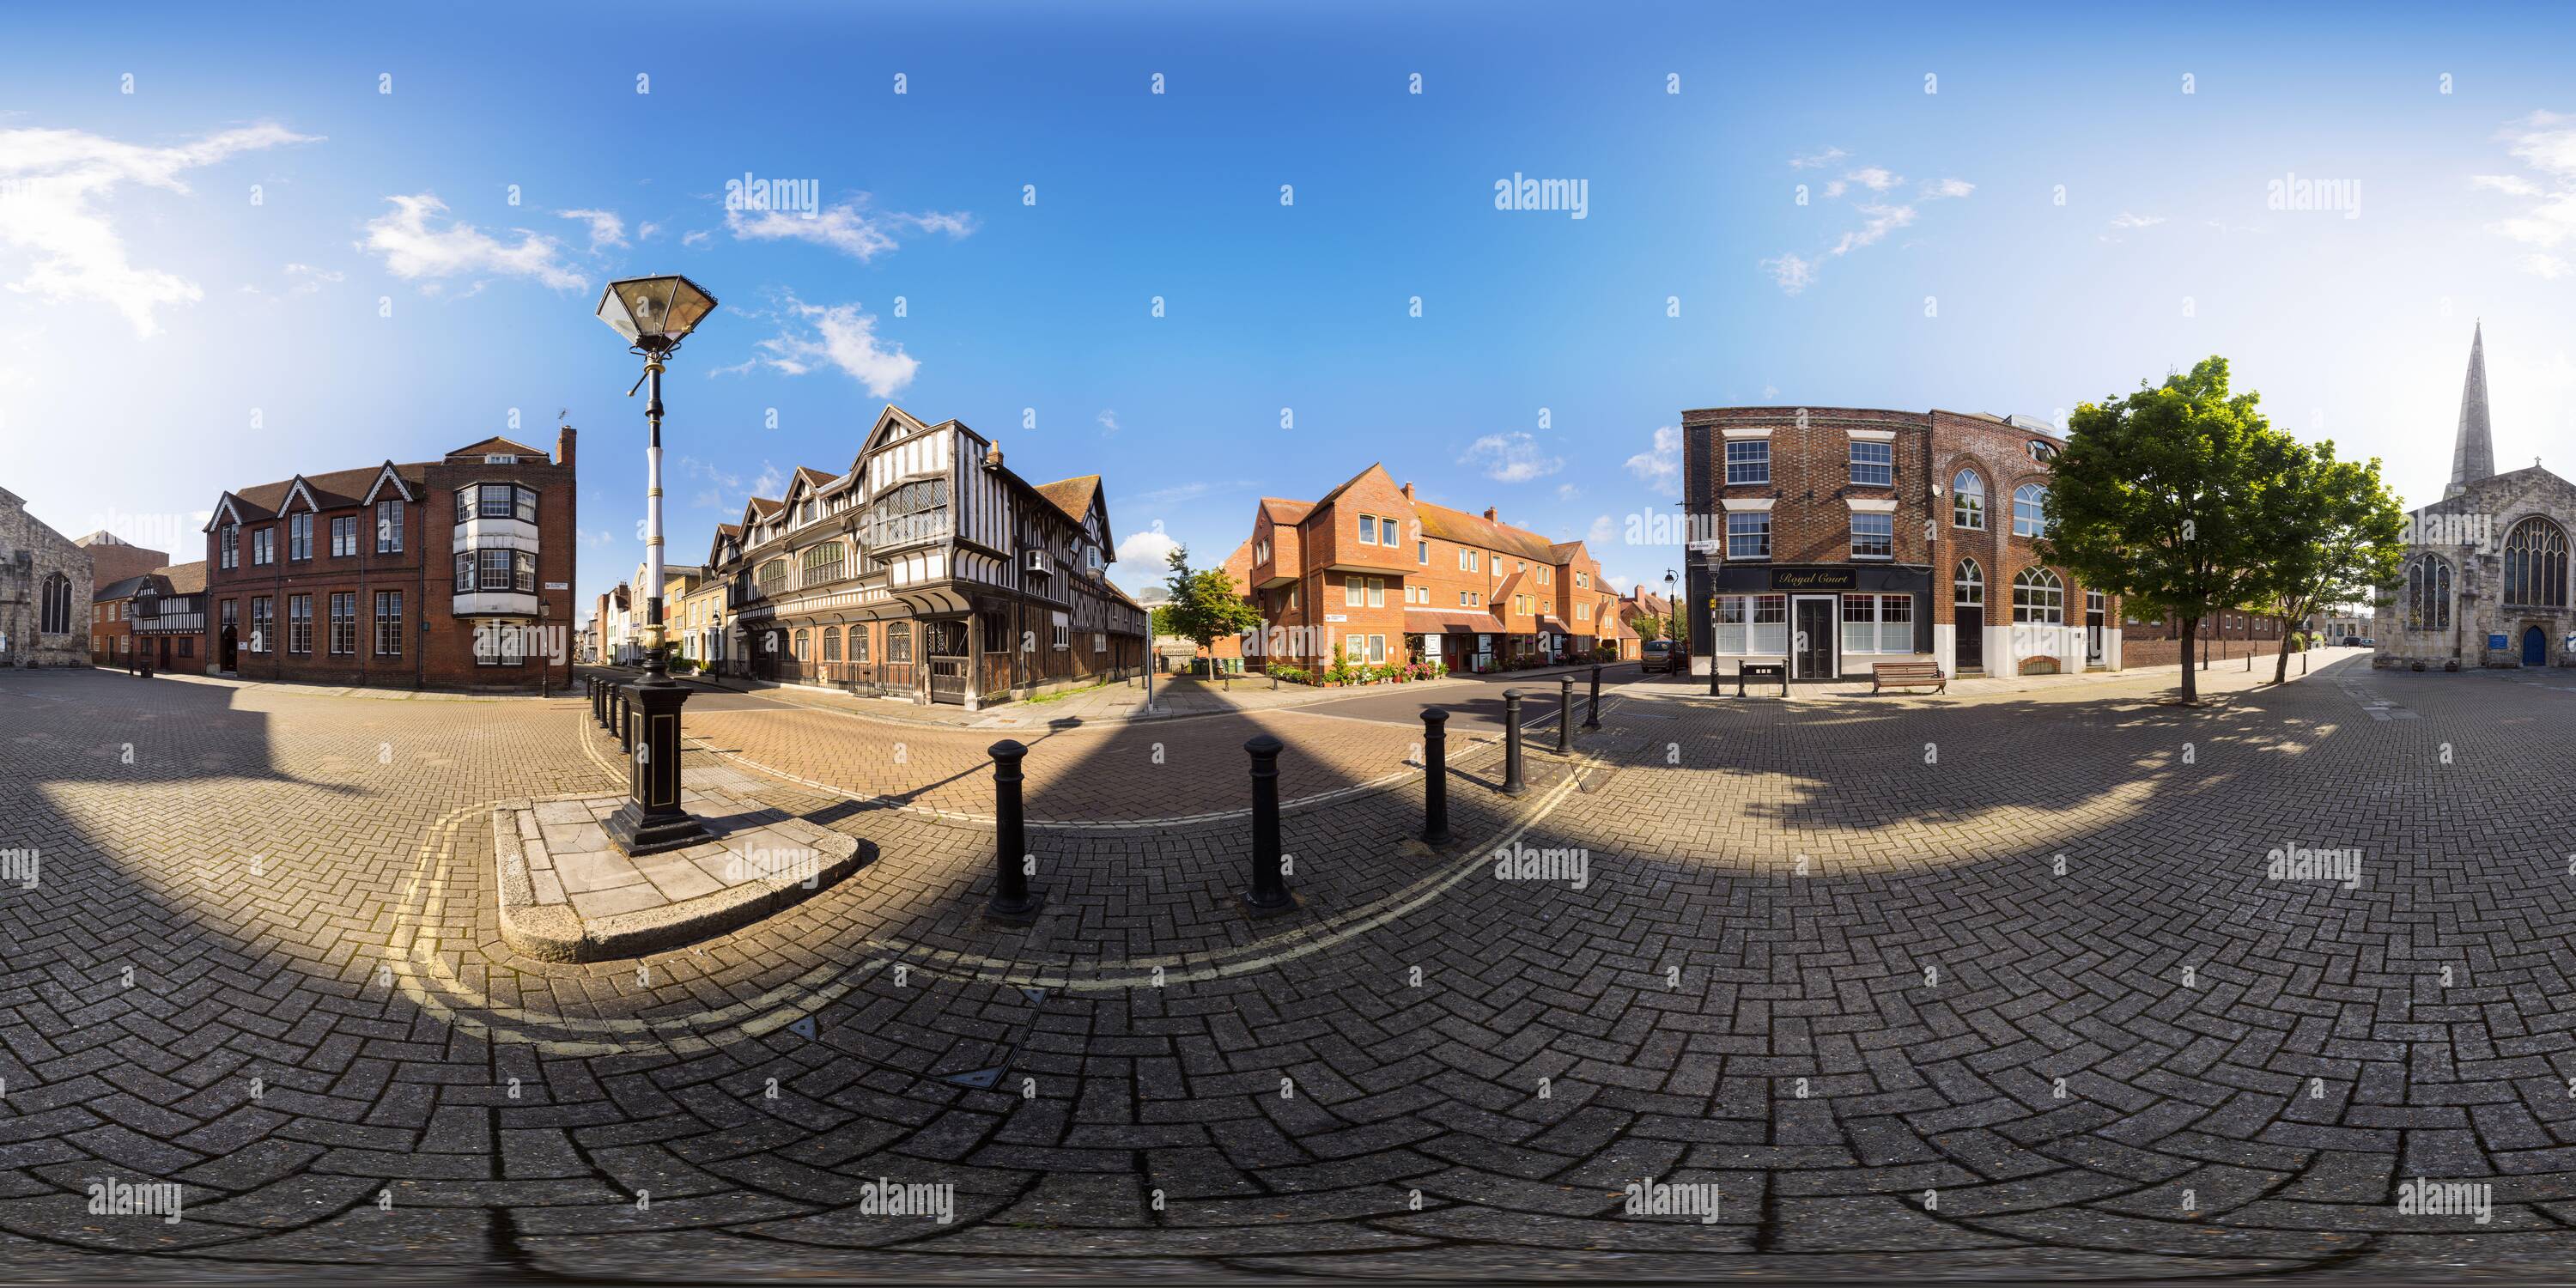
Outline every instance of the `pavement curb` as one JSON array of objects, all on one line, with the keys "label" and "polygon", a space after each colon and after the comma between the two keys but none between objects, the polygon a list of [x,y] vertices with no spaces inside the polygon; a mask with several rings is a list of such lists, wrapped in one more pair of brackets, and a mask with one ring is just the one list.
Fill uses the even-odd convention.
[{"label": "pavement curb", "polygon": [[[875,855],[875,848],[845,834],[823,829],[813,844],[823,857],[812,885],[788,877],[764,878],[711,894],[661,907],[585,921],[568,905],[538,904],[515,816],[533,808],[533,800],[505,801],[492,811],[501,937],[511,949],[537,960],[560,963],[585,963],[627,959],[698,943],[744,927],[829,890]],[[580,800],[588,797],[577,794],[547,799]]]}]

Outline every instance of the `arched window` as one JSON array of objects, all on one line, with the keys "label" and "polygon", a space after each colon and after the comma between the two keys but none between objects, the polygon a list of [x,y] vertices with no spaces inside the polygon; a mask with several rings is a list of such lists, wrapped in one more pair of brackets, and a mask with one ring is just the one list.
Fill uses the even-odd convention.
[{"label": "arched window", "polygon": [[854,625],[847,628],[849,660],[856,663],[865,663],[870,661],[870,635],[867,627],[859,625]]},{"label": "arched window", "polygon": [[886,653],[888,663],[910,663],[912,659],[911,626],[909,622],[894,622],[887,627]]},{"label": "arched window", "polygon": [[2031,459],[2042,464],[2051,464],[2057,455],[2057,449],[2051,444],[2038,440],[2029,440],[2026,444],[2026,450]]},{"label": "arched window", "polygon": [[2014,622],[2019,623],[2062,624],[2064,619],[2064,591],[2061,580],[2053,573],[2043,567],[2030,567],[2018,574],[2014,583]]},{"label": "arched window", "polygon": [[1954,478],[1952,486],[1954,528],[1982,530],[1987,526],[1985,515],[1986,497],[1984,481],[1974,469],[1961,469]]},{"label": "arched window", "polygon": [[2564,532],[2549,520],[2535,516],[2519,522],[2511,531],[2504,548],[2503,602],[2510,605],[2562,608],[2568,605],[2568,543]]},{"label": "arched window", "polygon": [[810,659],[808,630],[799,629],[793,632],[792,643],[792,655],[795,660],[801,663]]},{"label": "arched window", "polygon": [[2452,576],[2449,564],[2438,556],[2424,555],[2411,562],[2407,569],[2405,623],[2408,629],[2419,631],[2442,631],[2450,629]]},{"label": "arched window", "polygon": [[63,574],[53,573],[42,583],[39,607],[39,631],[43,634],[62,634],[71,631],[72,601],[70,581]]},{"label": "arched window", "polygon": [[2016,488],[2013,495],[2012,533],[2017,536],[2038,537],[2046,534],[2044,507],[2046,490],[2041,484],[2029,483]]},{"label": "arched window", "polygon": [[1984,602],[1984,582],[1981,568],[1974,559],[1966,559],[1959,564],[1954,577],[1955,603],[1959,606],[1982,606]]},{"label": "arched window", "polygon": [[822,632],[822,660],[827,663],[836,663],[842,660],[842,636],[839,626],[826,626]]}]

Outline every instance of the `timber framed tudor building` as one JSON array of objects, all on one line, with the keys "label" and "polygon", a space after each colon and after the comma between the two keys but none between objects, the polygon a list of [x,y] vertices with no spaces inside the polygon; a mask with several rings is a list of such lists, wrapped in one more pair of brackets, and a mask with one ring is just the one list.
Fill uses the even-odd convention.
[{"label": "timber framed tudor building", "polygon": [[1971,413],[1844,408],[1742,407],[1684,411],[1689,643],[1695,667],[1785,662],[1795,680],[1868,679],[1874,663],[1933,661],[1948,676],[2050,674],[2123,667],[2118,599],[2078,585],[2067,571],[2041,562],[2035,544],[2045,533],[2044,494],[2061,439],[2039,421]]},{"label": "timber framed tudor building", "polygon": [[1098,475],[1033,486],[1007,468],[1000,447],[955,419],[929,424],[890,404],[879,415],[846,473],[797,468],[780,498],[750,498],[739,523],[718,526],[706,564],[709,579],[726,587],[711,660],[723,674],[973,708],[1069,686],[1134,676],[1144,664],[1148,614],[1105,577],[1116,543]]},{"label": "timber framed tudor building", "polygon": [[458,448],[436,461],[341,470],[221,494],[206,530],[204,655],[209,673],[348,685],[530,690],[571,686],[576,544],[575,429],[561,427],[555,455],[498,436]]}]

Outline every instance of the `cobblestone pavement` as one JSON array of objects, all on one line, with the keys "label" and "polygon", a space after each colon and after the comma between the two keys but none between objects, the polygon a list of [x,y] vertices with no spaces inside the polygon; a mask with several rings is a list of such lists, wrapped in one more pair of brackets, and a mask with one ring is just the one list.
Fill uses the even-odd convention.
[{"label": "cobblestone pavement", "polygon": [[[2566,786],[2576,694],[2522,677],[2373,672],[2356,659],[2275,691],[2211,673],[2212,704],[2189,711],[2144,702],[2151,679],[2009,694],[1718,704],[1632,687],[1569,762],[1533,755],[1528,794],[1505,798],[1472,755],[1451,788],[1456,843],[1419,846],[1420,775],[1288,812],[1299,911],[1256,922],[1235,910],[1247,847],[1241,818],[1031,831],[1048,913],[1026,930],[985,926],[990,829],[869,795],[974,803],[965,753],[941,746],[883,777],[867,758],[890,731],[818,712],[710,711],[691,730],[725,755],[785,760],[772,802],[859,839],[873,861],[817,898],[733,937],[639,961],[560,967],[512,957],[494,928],[487,815],[493,800],[601,790],[618,765],[579,701],[448,703],[78,673],[0,673],[0,850],[38,850],[36,880],[0,885],[0,1257],[8,1278],[114,1280],[301,1275],[739,1279],[794,1276],[2179,1277],[2288,1272],[2422,1280],[2475,1267],[2557,1276],[2576,1254],[2575,807]],[[1165,761],[1204,771],[1137,788],[1136,746],[1078,729],[1033,742],[1032,816],[1222,812],[1189,782],[1235,780],[1254,723],[1290,741],[1291,796],[1396,765],[1403,728],[1287,711],[1173,723]],[[180,1185],[182,1219],[93,1213],[90,1185]],[[1535,878],[1497,879],[1498,845]],[[892,1197],[948,1216],[881,1215]]]}]

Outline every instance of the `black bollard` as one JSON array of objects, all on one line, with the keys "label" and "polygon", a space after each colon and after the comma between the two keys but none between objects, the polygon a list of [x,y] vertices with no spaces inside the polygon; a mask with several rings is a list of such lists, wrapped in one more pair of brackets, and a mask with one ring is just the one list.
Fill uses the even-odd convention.
[{"label": "black bollard", "polygon": [[622,685],[616,690],[616,728],[622,751],[631,756],[633,752],[633,709],[627,691]]},{"label": "black bollard", "polygon": [[1023,762],[1027,748],[1015,740],[1003,739],[989,748],[995,771],[996,801],[995,884],[987,909],[988,919],[1023,924],[1033,919],[1043,903],[1043,896],[1030,890],[1026,865],[1028,860],[1023,809]]},{"label": "black bollard", "polygon": [[1556,753],[1560,755],[1569,754],[1571,747],[1572,705],[1573,677],[1569,674],[1560,676],[1560,705]]},{"label": "black bollard", "polygon": [[1449,841],[1445,756],[1445,726],[1450,714],[1437,706],[1423,710],[1426,807],[1423,841],[1436,847]]},{"label": "black bollard", "polygon": [[1521,795],[1526,789],[1523,781],[1521,748],[1522,738],[1519,715],[1521,695],[1517,689],[1508,689],[1503,694],[1505,706],[1505,741],[1504,780],[1501,790],[1508,795]]},{"label": "black bollard", "polygon": [[1282,863],[1278,784],[1278,759],[1284,746],[1277,738],[1264,734],[1249,739],[1244,747],[1251,757],[1253,845],[1251,883],[1242,900],[1254,915],[1283,911],[1295,906],[1287,887]]},{"label": "black bollard", "polygon": [[590,677],[592,713],[595,725],[604,730],[608,728],[608,722],[606,710],[606,692],[603,682],[595,675]]},{"label": "black bollard", "polygon": [[1602,666],[1596,663],[1591,668],[1589,701],[1587,707],[1587,716],[1582,728],[1588,731],[1600,730],[1599,713]]}]

